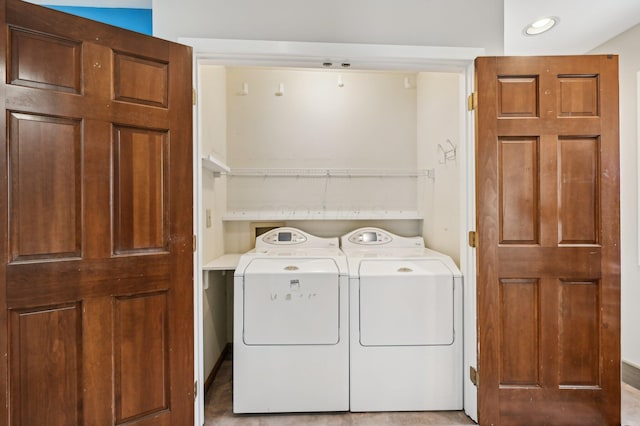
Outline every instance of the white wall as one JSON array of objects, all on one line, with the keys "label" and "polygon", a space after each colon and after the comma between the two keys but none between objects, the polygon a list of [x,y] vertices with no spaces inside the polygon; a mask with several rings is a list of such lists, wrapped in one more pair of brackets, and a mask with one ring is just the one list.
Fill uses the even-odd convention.
[{"label": "white wall", "polygon": [[640,367],[640,335],[637,330],[640,319],[640,310],[637,305],[640,300],[640,274],[638,246],[638,154],[637,150],[638,140],[638,107],[637,74],[640,70],[640,51],[638,47],[640,40],[640,26],[636,26],[592,51],[591,53],[606,53],[619,54],[620,131],[621,213],[621,250],[622,260],[621,271],[622,279],[621,292],[622,326],[621,337],[623,361]]},{"label": "white wall", "polygon": [[[428,247],[449,255],[458,265],[460,258],[460,213],[459,208],[460,190],[457,151],[454,159],[445,159],[445,151],[453,150],[451,143],[457,147],[464,143],[464,136],[461,132],[460,102],[463,97],[460,91],[462,75],[450,73],[420,73],[418,77],[417,120],[418,125],[417,140],[419,168],[434,169],[434,178],[425,180],[424,190],[418,196],[424,215],[423,236]],[[449,151],[446,155],[450,158],[455,155]]]},{"label": "white wall", "polygon": [[331,0],[318,1],[280,0],[263,1],[259,0],[153,0],[153,30],[155,36],[175,41],[180,37],[221,38],[231,39],[305,41],[461,47],[485,47],[488,55],[500,55],[503,51],[503,0],[484,0],[480,1],[458,0],[437,1],[433,0],[404,0],[400,2],[384,0],[353,0],[349,1]]},{"label": "white wall", "polygon": [[[201,115],[198,120],[202,123],[200,138],[202,155],[212,154],[224,161],[226,157],[226,139],[227,135],[226,124],[226,69],[218,66],[200,66],[198,71],[200,92],[207,95],[199,99]],[[209,272],[209,288],[203,293],[203,324],[204,374],[206,379],[229,339],[229,331],[227,325],[227,281],[221,272]],[[214,177],[212,172],[202,169],[202,232],[199,243],[203,264],[208,262],[225,253],[222,215],[226,210],[226,177]],[[211,226],[207,228],[206,219],[208,209],[211,213]]]}]

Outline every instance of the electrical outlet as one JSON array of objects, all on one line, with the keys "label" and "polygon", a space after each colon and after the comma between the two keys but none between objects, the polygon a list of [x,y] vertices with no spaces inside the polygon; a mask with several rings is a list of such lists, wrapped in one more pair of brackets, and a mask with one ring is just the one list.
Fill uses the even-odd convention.
[{"label": "electrical outlet", "polygon": [[211,215],[211,209],[206,209],[206,228],[211,228],[212,224]]}]

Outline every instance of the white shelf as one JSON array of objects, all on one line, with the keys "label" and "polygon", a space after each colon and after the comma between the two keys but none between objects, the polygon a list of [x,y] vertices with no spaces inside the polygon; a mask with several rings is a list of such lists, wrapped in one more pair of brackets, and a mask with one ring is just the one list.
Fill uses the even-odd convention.
[{"label": "white shelf", "polygon": [[208,170],[212,171],[215,175],[219,175],[222,173],[228,173],[232,170],[224,162],[213,155],[202,156],[202,166]]},{"label": "white shelf", "polygon": [[238,264],[240,258],[243,254],[226,254],[215,259],[203,265],[202,268],[203,271],[226,270],[235,270]]},{"label": "white shelf", "polygon": [[422,220],[423,218],[418,211],[394,211],[390,210],[382,211],[340,211],[306,210],[304,211],[230,211],[223,215],[223,221],[268,221],[272,220],[277,221],[287,220],[291,221],[298,220]]},{"label": "white shelf", "polygon": [[242,255],[243,254],[238,254],[234,253],[223,255],[203,265],[201,268],[203,275],[203,290],[208,290],[210,281],[209,276],[209,271],[224,271],[221,273],[225,274],[226,271],[234,271],[236,268]]}]

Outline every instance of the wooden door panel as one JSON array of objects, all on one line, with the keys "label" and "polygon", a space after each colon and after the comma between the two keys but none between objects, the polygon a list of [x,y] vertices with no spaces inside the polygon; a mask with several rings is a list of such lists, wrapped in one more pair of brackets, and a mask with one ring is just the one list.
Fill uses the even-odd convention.
[{"label": "wooden door panel", "polygon": [[115,367],[116,422],[121,423],[168,410],[170,397],[168,338],[168,319],[167,292],[163,292],[115,298],[115,325],[116,329],[114,341]]},{"label": "wooden door panel", "polygon": [[506,77],[498,77],[498,116],[502,118],[525,117],[538,117],[538,80],[536,76],[514,76]]},{"label": "wooden door panel", "polygon": [[539,279],[501,279],[499,284],[500,288],[500,321],[501,346],[500,386],[539,386],[540,361],[539,363],[540,308]]},{"label": "wooden door panel", "polygon": [[120,52],[114,52],[114,83],[115,99],[121,101],[157,106],[166,108],[168,101],[168,63],[166,62],[137,57]]},{"label": "wooden door panel", "polygon": [[168,137],[167,132],[145,129],[114,126],[114,170],[113,174],[114,186],[113,214],[114,220],[114,252],[118,254],[137,251],[166,250],[168,231],[168,169]]},{"label": "wooden door panel", "polygon": [[499,155],[500,185],[499,189],[500,211],[500,244],[537,244],[539,240],[539,193],[538,140],[534,138],[500,138],[499,143]]},{"label": "wooden door panel", "polygon": [[558,333],[559,359],[559,375],[558,379],[560,388],[570,389],[574,387],[587,387],[600,388],[600,349],[599,280],[585,281],[578,281],[560,280],[559,287],[559,310]]},{"label": "wooden door panel", "polygon": [[11,237],[12,257],[13,261],[62,257],[79,257],[81,253],[81,153],[80,124],[77,120],[16,113],[11,113],[8,132],[9,138],[10,162],[12,173],[10,179],[11,214],[10,233]]},{"label": "wooden door panel", "polygon": [[563,117],[575,117],[598,116],[598,105],[600,104],[598,96],[599,90],[598,75],[585,76],[581,75],[560,75],[557,79],[558,103],[558,116]]},{"label": "wooden door panel", "polygon": [[80,302],[72,305],[46,307],[29,310],[11,311],[11,344],[12,350],[10,359],[12,416],[15,424],[24,425],[41,424],[46,418],[46,424],[60,426],[82,424],[82,339],[81,335],[82,317]]},{"label": "wooden door panel", "polygon": [[[9,35],[11,48],[9,84],[80,94],[82,77],[81,44],[77,41],[49,35],[35,33],[15,28],[10,28]],[[20,55],[24,51],[36,53],[27,55]]]},{"label": "wooden door panel", "polygon": [[558,141],[558,171],[559,213],[558,228],[559,244],[597,244],[599,240],[599,174],[599,160],[600,146],[598,138],[591,137],[587,138],[561,137]]},{"label": "wooden door panel", "polygon": [[589,57],[479,58],[476,63],[478,97],[477,170],[478,257],[479,417],[481,424],[510,425],[612,425],[620,423],[619,338],[620,305],[619,200],[617,58],[613,56]]},{"label": "wooden door panel", "polygon": [[4,147],[0,165],[0,219],[9,236],[0,242],[0,323],[9,333],[0,333],[0,348],[10,355],[0,366],[0,381],[6,383],[7,392],[0,392],[0,424],[16,425],[47,424],[109,424],[164,425],[193,423],[193,312],[191,54],[189,48],[14,0],[0,0],[3,27],[0,60],[9,81],[3,81],[0,99],[5,111],[0,120],[8,120],[6,132],[0,134]]}]

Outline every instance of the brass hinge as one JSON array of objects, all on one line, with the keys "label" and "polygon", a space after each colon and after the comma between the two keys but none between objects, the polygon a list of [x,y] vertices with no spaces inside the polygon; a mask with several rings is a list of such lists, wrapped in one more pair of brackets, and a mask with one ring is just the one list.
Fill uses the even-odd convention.
[{"label": "brass hinge", "polygon": [[197,101],[197,93],[195,89],[196,88],[192,88],[192,104],[195,105],[196,105]]},{"label": "brass hinge", "polygon": [[468,236],[468,243],[470,247],[475,248],[477,247],[477,233],[474,231],[469,231]]},{"label": "brass hinge", "polygon": [[477,371],[474,367],[471,366],[470,369],[470,380],[473,384],[473,385],[477,387],[478,386],[479,378]]},{"label": "brass hinge", "polygon": [[195,234],[193,236],[192,242],[192,246],[193,252],[196,252],[197,246],[197,238]]},{"label": "brass hinge", "polygon": [[472,111],[476,109],[477,107],[477,92],[472,92],[468,97],[468,103],[467,108],[468,106],[468,111]]}]

